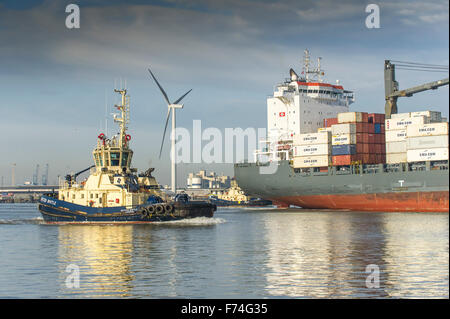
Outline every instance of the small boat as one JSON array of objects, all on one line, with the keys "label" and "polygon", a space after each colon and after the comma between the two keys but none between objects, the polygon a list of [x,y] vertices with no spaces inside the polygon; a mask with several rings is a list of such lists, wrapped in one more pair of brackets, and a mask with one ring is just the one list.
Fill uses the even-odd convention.
[{"label": "small boat", "polygon": [[[61,181],[57,192],[41,196],[38,204],[38,208],[45,222],[50,223],[146,223],[158,221],[167,221],[199,217],[213,217],[217,206],[207,201],[192,201],[187,194],[178,194],[172,198],[162,192],[156,180],[152,175],[153,167],[137,175],[137,169],[131,167],[133,152],[130,146],[131,137],[127,132],[127,125],[129,121],[129,97],[126,89],[113,90],[121,95],[121,105],[114,105],[120,113],[114,115],[114,122],[118,123],[120,129],[118,133],[110,138],[103,133],[98,135],[97,144],[93,152],[94,165],[87,168],[75,174],[66,175],[65,179]],[[77,182],[77,177],[86,171],[90,171],[89,177],[81,182]]]}]

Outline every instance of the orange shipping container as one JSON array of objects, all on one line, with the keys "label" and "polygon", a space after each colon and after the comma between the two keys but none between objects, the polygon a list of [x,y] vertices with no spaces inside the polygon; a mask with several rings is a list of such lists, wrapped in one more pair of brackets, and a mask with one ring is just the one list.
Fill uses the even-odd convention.
[{"label": "orange shipping container", "polygon": [[332,156],[332,159],[333,165],[349,165],[353,162],[357,161],[357,155],[340,155],[336,156]]}]

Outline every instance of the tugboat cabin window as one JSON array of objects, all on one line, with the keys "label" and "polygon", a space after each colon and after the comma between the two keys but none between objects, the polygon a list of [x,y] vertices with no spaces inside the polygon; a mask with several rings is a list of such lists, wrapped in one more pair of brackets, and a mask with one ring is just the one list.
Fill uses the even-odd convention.
[{"label": "tugboat cabin window", "polygon": [[111,166],[119,166],[120,153],[118,152],[111,152]]},{"label": "tugboat cabin window", "polygon": [[122,155],[122,161],[121,166],[127,166],[128,156],[129,153],[127,152],[123,152]]}]

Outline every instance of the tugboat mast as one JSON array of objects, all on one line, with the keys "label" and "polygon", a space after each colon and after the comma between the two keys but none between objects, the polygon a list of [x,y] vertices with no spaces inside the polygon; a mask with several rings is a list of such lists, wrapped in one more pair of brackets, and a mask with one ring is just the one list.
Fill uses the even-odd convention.
[{"label": "tugboat mast", "polygon": [[116,108],[120,111],[121,111],[121,118],[117,118],[117,114],[114,114],[114,122],[115,122],[119,123],[120,129],[119,144],[120,148],[122,148],[126,145],[127,141],[127,133],[126,135],[127,126],[126,126],[129,122],[129,97],[125,94],[127,94],[127,90],[125,89],[120,90],[114,89],[114,91],[120,94],[121,94],[121,105],[115,105]]}]

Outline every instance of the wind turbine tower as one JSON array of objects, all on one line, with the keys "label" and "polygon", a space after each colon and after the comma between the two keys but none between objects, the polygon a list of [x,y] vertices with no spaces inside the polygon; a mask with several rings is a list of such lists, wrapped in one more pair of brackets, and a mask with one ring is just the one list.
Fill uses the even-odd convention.
[{"label": "wind turbine tower", "polygon": [[168,110],[164,129],[160,151],[159,158],[161,157],[162,150],[163,148],[165,135],[170,115],[172,115],[172,121],[171,144],[171,188],[172,192],[176,195],[176,157],[175,144],[176,116],[176,112],[175,114],[176,109],[182,109],[184,104],[178,104],[186,95],[192,91],[192,88],[188,91],[173,103],[170,102],[168,97],[166,93],[153,74],[149,68],[148,70],[153,79],[159,88],[168,106]]}]

